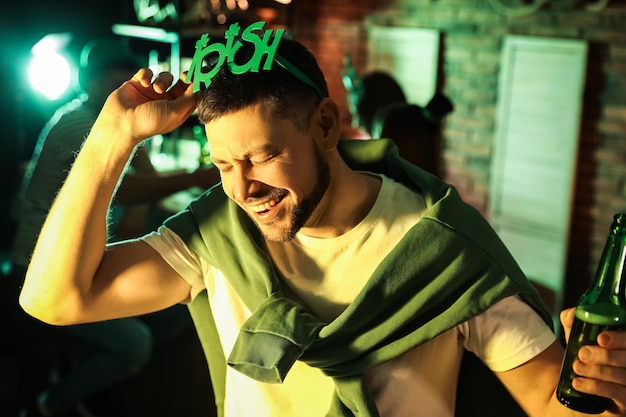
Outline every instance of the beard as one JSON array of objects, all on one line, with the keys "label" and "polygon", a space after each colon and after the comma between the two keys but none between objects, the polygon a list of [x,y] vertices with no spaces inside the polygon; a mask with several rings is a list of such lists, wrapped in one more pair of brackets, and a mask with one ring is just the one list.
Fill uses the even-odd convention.
[{"label": "beard", "polygon": [[[313,189],[294,209],[287,227],[282,227],[278,224],[279,220],[265,225],[258,228],[267,240],[275,242],[285,242],[294,238],[299,230],[305,225],[319,204],[329,187],[330,181],[330,169],[327,162],[323,160],[318,149],[314,147],[314,153],[317,171],[317,180]],[[274,190],[279,193],[285,190]]]}]

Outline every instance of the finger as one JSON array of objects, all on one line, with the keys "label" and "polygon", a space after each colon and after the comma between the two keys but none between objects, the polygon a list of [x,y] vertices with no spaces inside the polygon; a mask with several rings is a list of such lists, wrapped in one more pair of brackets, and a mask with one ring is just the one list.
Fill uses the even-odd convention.
[{"label": "finger", "polygon": [[158,74],[153,83],[154,89],[156,92],[161,94],[166,92],[171,86],[174,79],[172,74],[168,72],[163,72]]},{"label": "finger", "polygon": [[566,340],[569,340],[570,331],[573,324],[574,318],[575,308],[570,308],[563,310],[560,314],[560,320],[564,330]]},{"label": "finger", "polygon": [[578,359],[585,364],[603,366],[611,366],[625,368],[625,377],[624,382],[626,386],[626,350],[617,348],[606,348],[592,345],[588,345],[580,348],[578,352]]},{"label": "finger", "polygon": [[612,382],[621,384],[626,386],[626,368],[621,364],[626,357],[621,353],[617,355],[610,354],[601,358],[592,359],[582,348],[579,352],[580,359],[575,361],[572,366],[575,373],[580,376]]},{"label": "finger", "polygon": [[192,81],[188,79],[188,71],[183,71],[181,75],[181,81],[182,81],[189,86],[192,87],[188,90],[193,91],[193,86],[193,81]]},{"label": "finger", "polygon": [[139,82],[142,87],[149,87],[152,81],[153,75],[153,71],[149,68],[142,68],[135,73],[131,79],[131,80]]},{"label": "finger", "polygon": [[[609,366],[589,365],[579,361],[574,361],[572,368],[577,375],[584,380],[598,381],[593,384],[597,385],[601,382],[615,384],[623,386],[626,381],[626,369],[614,366]],[[589,383],[588,387],[592,385]]]},{"label": "finger", "polygon": [[169,99],[169,108],[172,113],[177,114],[179,118],[186,119],[196,110],[197,97],[192,90],[192,85],[187,84],[179,80],[168,92],[167,95]]},{"label": "finger", "polygon": [[614,405],[620,410],[619,415],[623,415],[622,413],[626,406],[626,386],[619,383],[615,383],[592,378],[578,377],[573,379],[572,386],[575,390],[593,395],[597,395],[612,399],[615,404]]},{"label": "finger", "polygon": [[599,334],[597,340],[599,346],[607,348],[616,349],[626,349],[626,331],[606,331]]},{"label": "finger", "polygon": [[179,79],[174,85],[172,85],[168,92],[173,99],[182,95],[189,95],[193,94],[192,89],[192,84],[189,84],[183,81],[183,79]]},{"label": "finger", "polygon": [[608,349],[597,346],[584,346],[579,350],[578,355],[581,360],[576,360],[573,364],[573,370],[579,377],[574,379],[572,383],[573,388],[582,392],[607,397],[613,399],[616,407],[620,409],[620,414],[626,407],[626,370],[623,365],[626,360],[626,352],[621,349]]}]

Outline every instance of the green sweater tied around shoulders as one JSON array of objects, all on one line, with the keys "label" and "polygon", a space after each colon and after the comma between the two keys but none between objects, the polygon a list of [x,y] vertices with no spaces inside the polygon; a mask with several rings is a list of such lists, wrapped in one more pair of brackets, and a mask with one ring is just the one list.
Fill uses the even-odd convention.
[{"label": "green sweater tied around shoulders", "polygon": [[462,201],[454,188],[400,158],[394,144],[386,140],[365,141],[345,140],[339,144],[340,153],[353,169],[382,173],[422,193],[428,206],[422,218],[401,240],[376,269],[359,295],[339,317],[330,323],[323,322],[301,305],[285,296],[260,233],[250,218],[218,186],[191,203],[188,208],[166,222],[196,253],[222,272],[252,313],[241,329],[227,360],[223,354],[208,303],[197,307],[195,299],[190,306],[208,361],[219,411],[223,416],[223,406],[225,364],[256,380],[267,383],[282,383],[296,359],[320,369],[335,382],[335,394],[327,416],[352,416],[375,417],[379,415],[372,397],[364,385],[362,374],[364,370],[398,356],[445,331],[483,312],[502,298],[517,294],[538,312],[551,327],[551,318],[536,292],[486,220],[474,209]]}]

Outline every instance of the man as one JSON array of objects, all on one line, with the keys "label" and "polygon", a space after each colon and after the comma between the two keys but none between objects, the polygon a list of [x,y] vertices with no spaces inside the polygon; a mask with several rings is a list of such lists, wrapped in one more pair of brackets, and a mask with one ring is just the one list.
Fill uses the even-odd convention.
[{"label": "man", "polygon": [[[43,129],[24,177],[19,203],[18,226],[14,242],[11,278],[16,290],[21,284],[41,227],[51,205],[108,95],[142,66],[141,61],[117,39],[107,38],[90,41],[82,50],[79,80],[83,94],[60,108]],[[37,396],[36,402],[29,398],[22,399],[28,408],[27,415],[57,415],[74,409],[85,410],[84,401],[134,374],[150,359],[153,345],[161,339],[174,337],[192,324],[187,309],[182,306],[176,306],[149,318],[128,318],[102,323],[94,323],[65,327],[62,332],[80,342],[89,353],[81,358],[73,358],[73,366],[62,369],[61,379],[51,384]],[[145,149],[139,146],[119,186],[115,199],[115,207],[108,220],[108,240],[114,240],[131,229],[120,227],[124,213],[137,204],[153,203],[175,192],[194,187],[208,188],[219,180],[216,170],[203,167],[194,172],[183,172],[167,175],[158,173],[152,165]],[[32,324],[35,336],[43,333],[35,323],[26,322],[15,327],[24,332]],[[23,363],[32,363],[33,358],[26,358]],[[17,293],[12,303],[16,309]],[[23,396],[30,397],[32,393],[24,392]],[[65,365],[54,363],[55,368]],[[27,345],[23,336],[22,342]]]},{"label": "man", "polygon": [[[169,88],[173,75],[142,70],[110,96],[82,149],[42,229],[21,296],[21,305],[31,314],[47,322],[63,325],[141,314],[207,296],[212,314],[204,319],[215,331],[210,367],[229,364],[220,379],[213,379],[224,416],[453,416],[459,366],[464,350],[472,350],[488,365],[530,416],[574,416],[553,397],[564,351],[552,333],[538,297],[488,224],[458,197],[454,189],[398,157],[394,147],[385,141],[339,141],[340,113],[313,58],[300,43],[262,32],[263,24],[254,24],[237,37],[239,26],[230,26],[225,45],[213,45],[205,34],[198,42],[189,75],[194,85],[179,81]],[[222,183],[147,237],[106,246],[106,224],[108,202],[133,148],[145,138],[177,128],[197,106],[210,143],[212,160],[221,172]],[[626,415],[625,334],[608,331],[599,338],[604,347],[587,347],[577,367],[576,389],[609,397],[614,401],[606,416]],[[391,146],[381,160],[370,144]],[[390,176],[349,168],[347,161],[357,168],[379,168]],[[569,329],[572,311],[563,316]]]}]

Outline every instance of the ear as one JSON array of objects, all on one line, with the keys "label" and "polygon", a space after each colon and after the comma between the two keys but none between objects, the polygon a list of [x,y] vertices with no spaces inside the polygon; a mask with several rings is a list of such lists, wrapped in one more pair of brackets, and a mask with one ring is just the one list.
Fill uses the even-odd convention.
[{"label": "ear", "polygon": [[324,98],[319,104],[316,116],[316,123],[322,136],[323,148],[327,150],[335,149],[341,134],[340,113],[338,106],[335,101],[329,98]]}]

